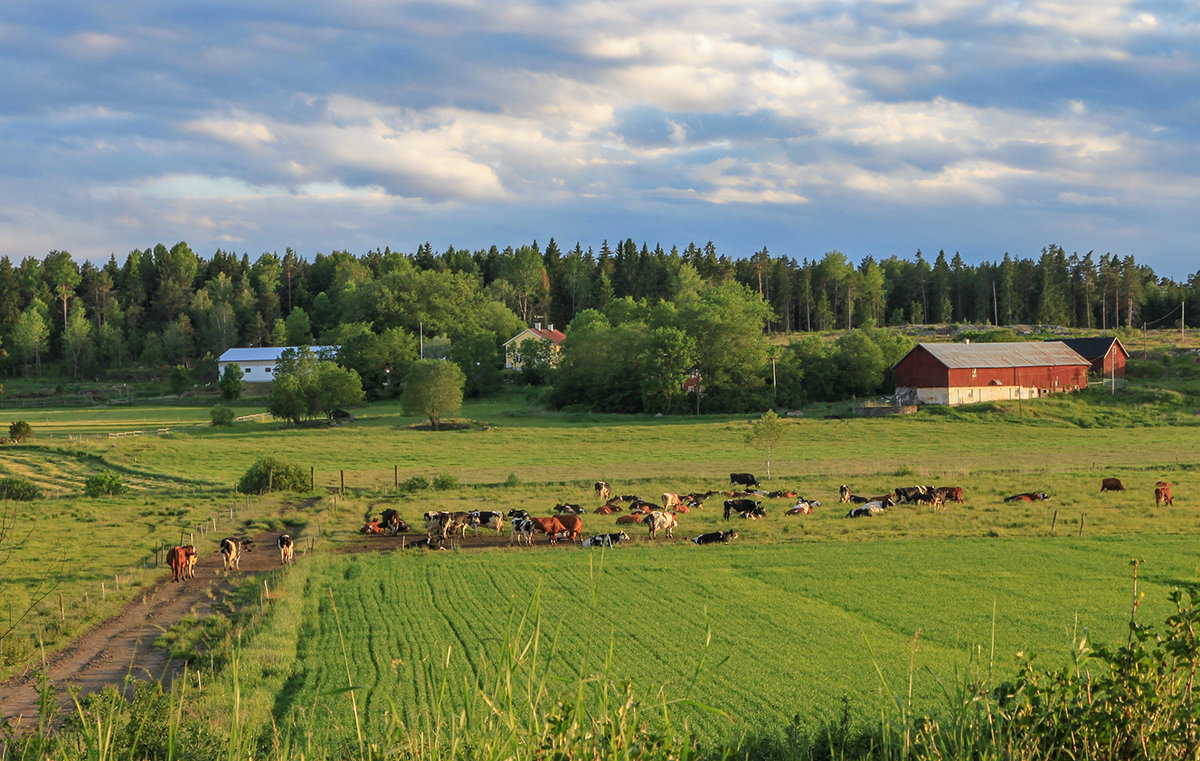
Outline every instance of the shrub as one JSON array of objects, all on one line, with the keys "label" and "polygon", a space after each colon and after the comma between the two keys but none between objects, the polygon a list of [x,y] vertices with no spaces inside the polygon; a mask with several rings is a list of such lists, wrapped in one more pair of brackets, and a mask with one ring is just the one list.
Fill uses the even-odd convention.
[{"label": "shrub", "polygon": [[223,405],[217,405],[211,411],[211,425],[216,426],[232,426],[235,418],[234,411],[230,408]]},{"label": "shrub", "polygon": [[520,478],[514,473],[510,473],[504,483],[504,487],[505,486],[510,488],[520,486],[522,482]]},{"label": "shrub", "polygon": [[427,489],[431,486],[429,480],[421,476],[414,476],[401,483],[402,490],[407,491],[414,491]]},{"label": "shrub", "polygon": [[118,495],[126,492],[129,488],[123,483],[120,474],[110,471],[93,475],[86,479],[84,489],[86,496],[95,497],[107,495]]},{"label": "shrub", "polygon": [[20,476],[0,477],[0,498],[9,499],[17,501],[31,501],[42,497],[40,489],[30,479]]},{"label": "shrub", "polygon": [[459,479],[453,475],[447,474],[438,474],[433,481],[433,488],[440,490],[447,490],[455,488],[459,485]]},{"label": "shrub", "polygon": [[238,492],[250,494],[262,494],[274,491],[308,491],[310,486],[310,475],[303,467],[277,458],[269,457],[258,460],[243,476],[236,486]]},{"label": "shrub", "polygon": [[9,438],[15,442],[22,442],[33,437],[32,428],[28,422],[24,421],[15,421],[10,425],[9,432]]}]

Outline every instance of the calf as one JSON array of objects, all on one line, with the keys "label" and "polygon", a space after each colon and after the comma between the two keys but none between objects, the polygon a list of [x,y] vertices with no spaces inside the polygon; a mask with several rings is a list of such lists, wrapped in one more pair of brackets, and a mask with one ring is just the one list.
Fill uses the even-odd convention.
[{"label": "calf", "polygon": [[240,570],[240,558],[243,554],[251,551],[253,542],[247,539],[228,537],[221,540],[219,550],[223,557],[223,566],[225,570],[235,569]]},{"label": "calf", "polygon": [[1124,491],[1125,488],[1120,480],[1121,479],[1109,477],[1102,480],[1100,491],[1102,493],[1110,491]]},{"label": "calf", "polygon": [[1004,502],[1013,502],[1022,501],[1026,502],[1041,501],[1045,501],[1050,499],[1049,495],[1043,492],[1035,492],[1033,493],[1024,493],[1014,495],[1004,498]]},{"label": "calf", "polygon": [[673,538],[673,528],[678,525],[678,520],[676,515],[662,511],[653,511],[646,517],[645,522],[649,529],[649,535],[651,539],[656,539],[659,531],[665,531],[667,538]]},{"label": "calf", "polygon": [[747,473],[730,473],[730,485],[755,486],[759,486],[759,483],[753,474]]},{"label": "calf", "polygon": [[734,512],[741,517],[747,519],[756,519],[760,517],[765,517],[765,511],[762,507],[760,502],[748,499],[734,499],[724,501],[724,517],[727,521]]},{"label": "calf", "polygon": [[190,558],[195,557],[195,550],[193,545],[185,545],[181,546],[173,546],[167,553],[167,563],[171,569],[172,573],[172,582],[184,581],[190,577],[188,575]]},{"label": "calf", "polygon": [[596,498],[603,501],[607,501],[611,495],[611,489],[608,483],[601,481],[597,481],[594,485],[594,489]]},{"label": "calf", "polygon": [[629,540],[629,536],[623,532],[596,535],[583,540],[581,546],[586,548],[597,547],[612,547],[616,546],[622,542]]},{"label": "calf", "polygon": [[281,561],[281,565],[287,565],[294,562],[294,543],[292,537],[287,534],[281,534],[277,540],[277,546],[280,552]]},{"label": "calf", "polygon": [[1155,496],[1156,506],[1164,504],[1173,505],[1173,498],[1171,489],[1172,485],[1168,482],[1162,481],[1157,481],[1155,488]]},{"label": "calf", "polygon": [[720,531],[702,534],[691,539],[691,541],[698,545],[702,545],[716,543],[728,543],[733,539],[739,538],[736,530],[731,529],[725,532]]}]

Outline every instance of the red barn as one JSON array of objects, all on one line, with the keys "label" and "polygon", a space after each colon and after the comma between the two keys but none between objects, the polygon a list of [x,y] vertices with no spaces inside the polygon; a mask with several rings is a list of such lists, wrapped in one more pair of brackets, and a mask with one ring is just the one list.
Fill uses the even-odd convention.
[{"label": "red barn", "polygon": [[1012,343],[920,343],[894,366],[898,400],[905,403],[956,405],[999,400],[1036,398],[1052,393],[1072,391],[1086,387],[1090,362],[1062,343],[1016,342]]},{"label": "red barn", "polygon": [[1117,337],[1089,337],[1091,338],[1047,339],[1047,341],[1057,341],[1063,343],[1086,359],[1091,363],[1091,372],[1106,378],[1113,377],[1125,378],[1126,361],[1130,354]]}]

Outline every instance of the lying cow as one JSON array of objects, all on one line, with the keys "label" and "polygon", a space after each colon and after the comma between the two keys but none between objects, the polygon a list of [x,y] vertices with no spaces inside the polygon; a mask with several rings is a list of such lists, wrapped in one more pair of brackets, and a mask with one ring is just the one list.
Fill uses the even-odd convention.
[{"label": "lying cow", "polygon": [[616,524],[621,525],[627,525],[642,522],[646,514],[638,513],[634,513],[629,515],[622,515],[616,519]]},{"label": "lying cow", "polygon": [[614,547],[625,541],[629,541],[629,537],[624,531],[613,533],[596,535],[583,540],[581,546],[586,548],[597,547]]},{"label": "lying cow", "polygon": [[611,489],[608,483],[601,481],[597,481],[594,485],[594,489],[596,498],[603,501],[607,501],[611,495]]},{"label": "lying cow", "polygon": [[665,531],[667,538],[673,538],[673,528],[678,525],[678,517],[674,514],[662,511],[654,511],[647,515],[644,522],[648,526],[650,539],[656,539],[659,531]]},{"label": "lying cow", "polygon": [[1102,480],[1100,491],[1102,493],[1110,491],[1124,491],[1125,488],[1119,478],[1108,477]]},{"label": "lying cow", "polygon": [[785,515],[791,516],[805,514],[811,514],[814,509],[814,503],[802,500],[785,512]]},{"label": "lying cow", "polygon": [[702,545],[716,543],[728,543],[732,540],[738,538],[736,530],[731,529],[723,532],[719,531],[702,534],[691,539],[691,541],[698,545]]},{"label": "lying cow", "polygon": [[562,514],[568,514],[581,515],[586,512],[584,508],[578,504],[558,503],[554,507],[555,512]]},{"label": "lying cow", "polygon": [[622,511],[623,509],[621,505],[614,503],[607,503],[592,511],[596,514],[603,515],[610,515]]},{"label": "lying cow", "polygon": [[252,550],[253,540],[232,537],[228,537],[221,540],[220,545],[220,553],[223,558],[223,566],[225,570],[229,570],[233,569],[240,570],[240,558],[244,553],[248,553]]},{"label": "lying cow", "polygon": [[1157,481],[1155,488],[1155,496],[1156,506],[1164,504],[1173,505],[1172,484],[1164,481]]},{"label": "lying cow", "polygon": [[281,565],[287,565],[294,562],[294,542],[291,536],[285,533],[280,535],[277,540],[277,546],[280,552],[281,561]]},{"label": "lying cow", "polygon": [[1042,501],[1050,500],[1050,496],[1044,492],[1035,492],[1031,493],[1023,493],[1014,495],[1004,498],[1004,502],[1016,502],[1021,501],[1025,502]]},{"label": "lying cow", "polygon": [[755,487],[759,486],[759,483],[754,475],[750,473],[730,473],[730,484],[735,486],[740,485],[748,487]]},{"label": "lying cow", "polygon": [[773,491],[766,494],[765,496],[772,499],[787,498],[789,499],[798,497],[798,493],[791,491]]},{"label": "lying cow", "polygon": [[765,511],[760,502],[748,499],[733,499],[724,501],[724,517],[727,521],[732,514],[736,514],[745,519],[756,519],[760,517],[765,517]]},{"label": "lying cow", "polygon": [[869,502],[867,505],[862,505],[852,508],[845,516],[849,518],[871,517],[882,510],[876,509],[872,509]]},{"label": "lying cow", "polygon": [[172,572],[172,582],[177,582],[184,581],[189,578],[188,574],[190,562],[190,559],[195,557],[196,553],[193,545],[173,546],[167,553],[167,563]]},{"label": "lying cow", "polygon": [[437,539],[433,539],[426,537],[408,542],[404,545],[406,549],[414,549],[418,548],[432,550],[446,550],[447,548]]},{"label": "lying cow", "polygon": [[385,529],[380,521],[368,521],[360,527],[359,532],[363,534],[377,535],[385,533]]}]

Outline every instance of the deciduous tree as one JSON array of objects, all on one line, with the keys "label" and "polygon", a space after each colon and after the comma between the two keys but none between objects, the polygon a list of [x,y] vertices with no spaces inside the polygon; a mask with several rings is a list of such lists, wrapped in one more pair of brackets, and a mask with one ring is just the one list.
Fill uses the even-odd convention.
[{"label": "deciduous tree", "polygon": [[465,376],[457,364],[449,361],[419,360],[412,364],[405,378],[402,405],[404,413],[408,415],[420,415],[428,418],[433,428],[437,430],[443,417],[447,414],[461,408]]}]

